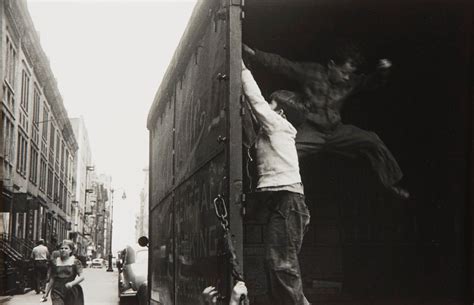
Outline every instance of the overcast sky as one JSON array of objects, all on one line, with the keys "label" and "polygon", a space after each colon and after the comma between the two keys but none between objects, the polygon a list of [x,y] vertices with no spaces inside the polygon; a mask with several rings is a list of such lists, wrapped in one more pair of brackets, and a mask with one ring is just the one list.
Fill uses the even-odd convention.
[{"label": "overcast sky", "polygon": [[83,116],[88,130],[93,158],[97,173],[103,173],[111,176],[113,185],[116,189],[125,188],[128,198],[122,201],[121,196],[115,196],[114,209],[114,231],[113,246],[115,250],[134,240],[134,215],[139,202],[139,194],[144,185],[144,176],[143,169],[148,166],[148,132],[146,128],[146,118],[156,92],[193,9],[195,0],[100,0],[28,0],[28,7],[57,81],[69,117]]}]

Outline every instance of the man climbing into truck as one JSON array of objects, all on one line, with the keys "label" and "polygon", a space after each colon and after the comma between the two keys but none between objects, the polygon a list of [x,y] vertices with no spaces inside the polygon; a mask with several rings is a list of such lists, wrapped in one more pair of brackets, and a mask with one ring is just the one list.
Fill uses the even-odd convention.
[{"label": "man climbing into truck", "polygon": [[261,194],[268,209],[268,218],[266,226],[265,250],[266,272],[269,294],[272,304],[291,305],[305,305],[309,304],[303,293],[302,281],[298,257],[301,247],[304,235],[310,220],[310,214],[305,202],[303,186],[301,181],[297,151],[295,145],[296,129],[287,119],[285,115],[285,102],[288,98],[285,92],[278,91],[272,94],[269,104],[263,97],[260,90],[251,73],[242,61],[242,78],[243,90],[248,100],[260,127],[255,144],[257,172],[258,173],[257,190]]},{"label": "man climbing into truck", "polygon": [[384,82],[391,66],[391,62],[387,59],[380,59],[376,72],[366,75],[355,73],[362,60],[360,53],[354,46],[348,46],[341,48],[339,53],[325,66],[314,62],[295,62],[274,54],[253,49],[244,44],[243,49],[244,55],[255,62],[298,83],[301,89],[294,93],[291,103],[299,105],[305,116],[305,120],[298,128],[296,139],[296,147],[300,158],[321,152],[339,153],[343,155],[362,156],[368,160],[378,179],[389,192],[401,199],[409,199],[409,193],[398,185],[402,177],[402,172],[396,160],[386,146],[375,133],[363,130],[355,126],[342,123],[340,111],[345,101],[356,93],[366,89],[372,89]]}]

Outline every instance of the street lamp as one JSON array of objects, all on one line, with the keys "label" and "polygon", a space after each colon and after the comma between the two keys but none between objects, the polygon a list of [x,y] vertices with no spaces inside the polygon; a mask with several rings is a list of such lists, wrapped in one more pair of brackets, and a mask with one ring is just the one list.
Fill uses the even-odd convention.
[{"label": "street lamp", "polygon": [[[114,196],[115,189],[114,191],[113,187],[110,191],[111,191],[111,197],[110,216],[110,239],[108,253],[109,251],[108,258],[108,269],[105,271],[109,272],[113,272],[112,263],[112,244],[113,224],[113,208],[114,200],[113,202]],[[123,190],[122,199],[124,200],[126,199],[126,195],[125,190],[121,189]]]}]

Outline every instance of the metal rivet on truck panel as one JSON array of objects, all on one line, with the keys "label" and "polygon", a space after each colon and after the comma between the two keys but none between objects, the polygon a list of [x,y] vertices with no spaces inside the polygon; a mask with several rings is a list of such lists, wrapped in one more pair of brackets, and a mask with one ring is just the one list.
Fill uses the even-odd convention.
[{"label": "metal rivet on truck panel", "polygon": [[228,78],[226,74],[220,73],[217,74],[217,78],[220,82],[220,80],[226,80]]},{"label": "metal rivet on truck panel", "polygon": [[223,143],[228,139],[224,136],[219,135],[217,138],[217,142],[219,143]]}]

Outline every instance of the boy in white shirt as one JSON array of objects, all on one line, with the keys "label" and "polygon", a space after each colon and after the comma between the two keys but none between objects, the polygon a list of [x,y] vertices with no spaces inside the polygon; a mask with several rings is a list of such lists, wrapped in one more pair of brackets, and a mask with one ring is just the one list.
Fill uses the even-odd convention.
[{"label": "boy in white shirt", "polygon": [[285,91],[278,91],[272,95],[271,102],[267,102],[263,97],[260,90],[251,73],[242,61],[242,82],[244,92],[261,127],[255,143],[258,178],[257,191],[266,193],[266,204],[269,210],[269,215],[266,227],[266,248],[265,253],[269,293],[272,303],[276,305],[305,305],[309,304],[303,293],[301,275],[298,258],[304,235],[310,219],[309,211],[305,203],[304,192],[299,171],[298,157],[295,142],[297,130],[286,118],[284,109]]}]

